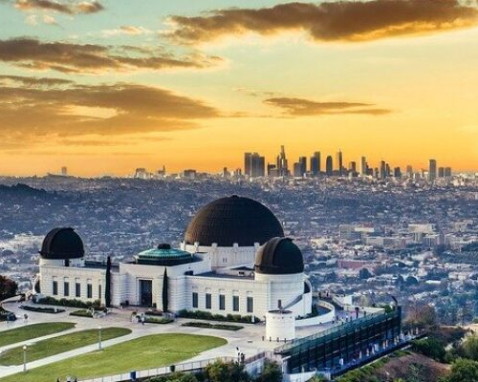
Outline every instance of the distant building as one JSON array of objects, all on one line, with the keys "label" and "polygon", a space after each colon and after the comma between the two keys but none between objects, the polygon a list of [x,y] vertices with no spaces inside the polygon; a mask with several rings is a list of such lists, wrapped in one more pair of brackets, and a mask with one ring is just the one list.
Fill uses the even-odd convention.
[{"label": "distant building", "polygon": [[429,181],[432,182],[436,179],[437,175],[437,161],[434,159],[430,159],[429,162],[429,174],[428,172]]},{"label": "distant building", "polygon": [[68,176],[68,170],[66,166],[63,166],[61,169],[61,175],[64,176]]},{"label": "distant building", "polygon": [[183,171],[183,177],[189,179],[195,179],[197,175],[197,171],[194,169],[187,169]]},{"label": "distant building", "polygon": [[337,169],[339,176],[343,175],[343,156],[341,151],[339,150],[336,155],[336,163]]},{"label": "distant building", "polygon": [[244,174],[252,178],[261,177],[265,177],[265,157],[261,156],[257,153],[245,153],[244,160]]},{"label": "distant building", "polygon": [[321,171],[321,153],[319,152],[314,152],[313,156],[310,159],[310,171],[313,176],[317,176]]},{"label": "distant building", "polygon": [[326,159],[326,175],[328,176],[332,176],[333,174],[333,161],[332,156],[328,155]]}]

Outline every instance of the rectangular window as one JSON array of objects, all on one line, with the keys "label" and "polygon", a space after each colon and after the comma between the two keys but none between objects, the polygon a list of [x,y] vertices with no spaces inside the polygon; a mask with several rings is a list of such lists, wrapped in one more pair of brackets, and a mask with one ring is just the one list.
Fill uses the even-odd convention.
[{"label": "rectangular window", "polygon": [[68,297],[70,293],[69,290],[69,286],[70,286],[69,282],[64,282],[64,296],[67,297]]},{"label": "rectangular window", "polygon": [[247,297],[247,311],[248,313],[252,313],[253,311],[253,297]]},{"label": "rectangular window", "polygon": [[192,304],[193,308],[198,308],[198,294],[197,292],[193,292],[192,295]]},{"label": "rectangular window", "polygon": [[101,302],[102,298],[102,286],[100,285],[98,285],[98,298]]},{"label": "rectangular window", "polygon": [[211,309],[212,307],[211,295],[210,293],[206,293],[205,297],[206,309]]},{"label": "rectangular window", "polygon": [[226,308],[226,306],[225,295],[221,294],[219,296],[219,309],[221,310],[225,310]]},{"label": "rectangular window", "polygon": [[93,298],[93,288],[92,284],[87,284],[87,298],[89,299]]},{"label": "rectangular window", "polygon": [[233,311],[238,312],[239,310],[239,296],[233,296]]},{"label": "rectangular window", "polygon": [[58,295],[58,283],[57,281],[53,281],[52,286],[52,291],[53,295]]},{"label": "rectangular window", "polygon": [[75,297],[80,298],[81,296],[81,284],[78,282],[76,282],[75,285]]}]

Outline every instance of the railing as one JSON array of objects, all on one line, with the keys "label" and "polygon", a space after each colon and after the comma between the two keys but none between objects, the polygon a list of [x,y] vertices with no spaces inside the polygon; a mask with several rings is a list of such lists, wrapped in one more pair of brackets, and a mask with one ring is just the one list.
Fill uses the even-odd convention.
[{"label": "railing", "polygon": [[368,324],[372,324],[379,321],[390,318],[394,317],[398,313],[394,311],[393,313],[372,314],[347,322],[333,326],[333,327],[312,335],[298,339],[292,341],[275,349],[275,354],[283,354],[300,345],[305,344],[312,340],[314,340],[334,334],[352,330],[358,327]]},{"label": "railing", "polygon": [[[83,382],[117,382],[130,381],[133,373],[134,373],[136,379],[152,377],[169,374],[173,372],[190,372],[200,370],[219,360],[226,362],[234,362],[238,360],[236,357],[217,357],[203,360],[177,364],[173,365],[143,370],[129,372],[115,375],[99,377],[90,379],[83,379],[78,381]],[[251,358],[255,358],[253,357],[246,359],[246,364]]]}]

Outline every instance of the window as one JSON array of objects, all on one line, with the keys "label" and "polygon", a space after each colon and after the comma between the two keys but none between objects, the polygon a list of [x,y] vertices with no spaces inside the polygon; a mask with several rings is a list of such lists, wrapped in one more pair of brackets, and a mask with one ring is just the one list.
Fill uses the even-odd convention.
[{"label": "window", "polygon": [[239,310],[239,296],[233,296],[233,311],[238,312]]},{"label": "window", "polygon": [[64,296],[67,297],[68,297],[70,293],[69,291],[69,287],[70,285],[68,281],[65,281],[64,284]]},{"label": "window", "polygon": [[100,285],[98,285],[98,298],[101,302],[102,296],[102,286]]},{"label": "window", "polygon": [[192,295],[192,304],[193,308],[198,308],[198,294],[197,292],[193,292]]},{"label": "window", "polygon": [[52,284],[52,291],[53,295],[58,295],[58,283],[57,281],[53,281]]},{"label": "window", "polygon": [[75,285],[75,297],[76,297],[80,298],[81,296],[81,284],[78,282],[76,282]]},{"label": "window", "polygon": [[247,311],[248,313],[252,313],[253,311],[253,297],[247,297]]},{"label": "window", "polygon": [[206,309],[210,309],[212,308],[211,295],[210,293],[206,293],[205,297]]},{"label": "window", "polygon": [[93,299],[93,291],[92,284],[88,283],[87,286],[87,298],[91,299],[92,297]]},{"label": "window", "polygon": [[225,310],[226,308],[225,295],[221,294],[219,296],[219,309],[221,310]]}]

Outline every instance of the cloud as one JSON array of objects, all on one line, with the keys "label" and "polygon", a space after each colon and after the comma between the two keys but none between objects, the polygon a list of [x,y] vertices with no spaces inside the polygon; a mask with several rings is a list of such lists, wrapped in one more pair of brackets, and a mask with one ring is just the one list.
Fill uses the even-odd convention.
[{"label": "cloud", "polygon": [[69,15],[82,14],[89,14],[96,13],[103,10],[105,8],[97,1],[62,1],[64,2],[49,0],[16,0],[14,3],[15,8],[24,11],[40,10],[57,12]]},{"label": "cloud", "polygon": [[220,59],[216,57],[208,57],[198,54],[180,57],[164,52],[156,53],[155,51],[143,52],[136,49],[128,49],[128,47],[117,47],[89,44],[79,44],[63,42],[42,42],[37,39],[25,37],[0,41],[0,62],[6,62],[20,67],[41,70],[47,69],[67,73],[89,73],[102,72],[107,70],[122,71],[129,71],[143,69],[158,70],[172,68],[204,68],[216,64]]},{"label": "cloud", "polygon": [[354,114],[381,115],[391,113],[391,110],[378,108],[373,104],[357,102],[320,102],[297,98],[279,97],[281,98],[271,98],[264,100],[264,103],[282,109],[285,114],[291,116],[314,116],[340,114]]},{"label": "cloud", "polygon": [[72,141],[84,139],[82,143],[86,144],[92,135],[113,137],[126,134],[163,132],[199,128],[199,121],[218,117],[222,114],[216,109],[199,100],[174,93],[166,89],[134,84],[82,85],[55,79],[8,76],[1,76],[0,81],[0,141],[10,142],[10,148],[16,141],[30,142],[47,137],[58,137]]},{"label": "cloud", "polygon": [[315,41],[344,41],[351,42],[375,40],[395,36],[404,36],[443,31],[475,26],[478,22],[478,11],[475,3],[464,3],[459,0],[372,0],[370,1],[348,1],[326,2],[317,4],[296,2],[277,5],[269,8],[251,9],[230,9],[216,10],[205,15],[193,17],[173,16],[170,20],[175,27],[169,34],[172,39],[186,43],[191,43],[211,41],[224,36],[233,35],[240,35],[251,32],[266,36],[284,32],[302,31]]},{"label": "cloud", "polygon": [[151,34],[154,32],[144,27],[141,27],[125,25],[115,29],[102,30],[101,35],[105,37],[109,37],[121,35],[126,35],[135,36]]}]

